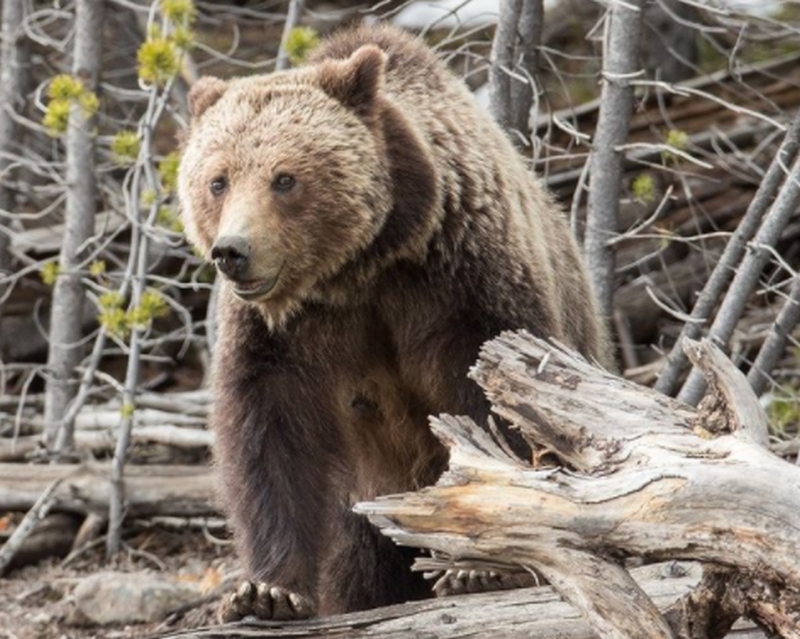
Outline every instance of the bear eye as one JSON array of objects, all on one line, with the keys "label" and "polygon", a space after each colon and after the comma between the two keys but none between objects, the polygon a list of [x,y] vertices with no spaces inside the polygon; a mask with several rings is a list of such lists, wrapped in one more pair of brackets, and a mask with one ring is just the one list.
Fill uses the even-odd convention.
[{"label": "bear eye", "polygon": [[294,176],[286,173],[281,173],[274,178],[271,186],[274,191],[283,193],[287,192],[293,188],[296,182]]},{"label": "bear eye", "polygon": [[228,183],[227,178],[223,176],[218,176],[211,180],[210,185],[210,190],[213,195],[218,196],[222,194],[226,190]]}]

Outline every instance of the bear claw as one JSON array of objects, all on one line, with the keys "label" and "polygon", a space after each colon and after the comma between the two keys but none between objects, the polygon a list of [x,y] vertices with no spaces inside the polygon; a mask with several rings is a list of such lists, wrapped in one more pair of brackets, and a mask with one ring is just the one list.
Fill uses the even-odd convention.
[{"label": "bear claw", "polygon": [[306,619],[313,616],[314,611],[311,602],[303,596],[264,582],[255,583],[246,580],[232,593],[225,597],[219,608],[218,615],[220,623],[227,623],[240,620],[250,616],[260,620],[284,621]]},{"label": "bear claw", "polygon": [[432,587],[436,596],[440,597],[523,588],[540,585],[539,577],[527,572],[503,573],[481,570],[462,570],[454,569],[445,571],[437,576],[437,580]]}]

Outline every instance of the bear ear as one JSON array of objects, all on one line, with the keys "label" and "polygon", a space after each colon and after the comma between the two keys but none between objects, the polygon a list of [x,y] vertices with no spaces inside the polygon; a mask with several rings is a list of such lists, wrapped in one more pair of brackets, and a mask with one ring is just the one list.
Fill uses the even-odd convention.
[{"label": "bear ear", "polygon": [[204,76],[197,80],[192,87],[188,96],[188,101],[190,113],[193,118],[198,118],[210,107],[218,101],[228,87],[227,82],[212,76]]},{"label": "bear ear", "polygon": [[369,113],[382,86],[388,56],[375,45],[365,45],[357,49],[347,60],[326,60],[320,66],[318,81],[323,91],[344,105],[354,110],[361,116]]}]

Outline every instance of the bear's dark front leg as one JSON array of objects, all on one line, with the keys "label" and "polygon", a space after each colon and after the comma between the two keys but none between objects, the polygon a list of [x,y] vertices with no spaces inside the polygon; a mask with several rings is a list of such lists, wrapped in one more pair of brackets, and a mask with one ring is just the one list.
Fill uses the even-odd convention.
[{"label": "bear's dark front leg", "polygon": [[233,527],[237,547],[248,581],[226,599],[219,616],[227,621],[251,615],[264,619],[285,619],[311,616],[318,607],[317,587],[320,546],[326,542],[322,533],[329,494],[330,459],[340,447],[336,430],[320,403],[321,380],[312,368],[296,360],[285,339],[272,337],[256,316],[254,327],[244,321],[240,311],[238,331],[226,333],[217,350],[213,427],[216,434],[215,452],[223,482],[223,503]]},{"label": "bear's dark front leg", "polygon": [[420,550],[397,546],[388,538],[383,535],[364,517],[343,508],[332,520],[338,528],[329,539],[329,544],[320,577],[320,614],[334,614],[338,612],[362,610],[431,597],[432,593],[430,585],[421,574],[412,572],[410,568]]}]

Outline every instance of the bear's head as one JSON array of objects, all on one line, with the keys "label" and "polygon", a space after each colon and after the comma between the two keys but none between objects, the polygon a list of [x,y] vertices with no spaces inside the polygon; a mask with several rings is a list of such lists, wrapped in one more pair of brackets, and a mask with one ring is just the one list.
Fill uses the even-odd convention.
[{"label": "bear's head", "polygon": [[358,48],[347,60],[329,60],[290,71],[227,81],[207,77],[198,81],[188,95],[192,119],[184,145],[178,189],[187,237],[212,261],[238,298],[260,305],[270,324],[280,324],[308,298],[324,301],[337,293],[343,272],[362,262],[373,261],[392,252],[398,236],[416,224],[413,219],[387,224],[397,207],[415,210],[411,218],[422,220],[432,205],[434,188],[432,162],[407,121],[381,96],[387,55],[373,45]]}]

